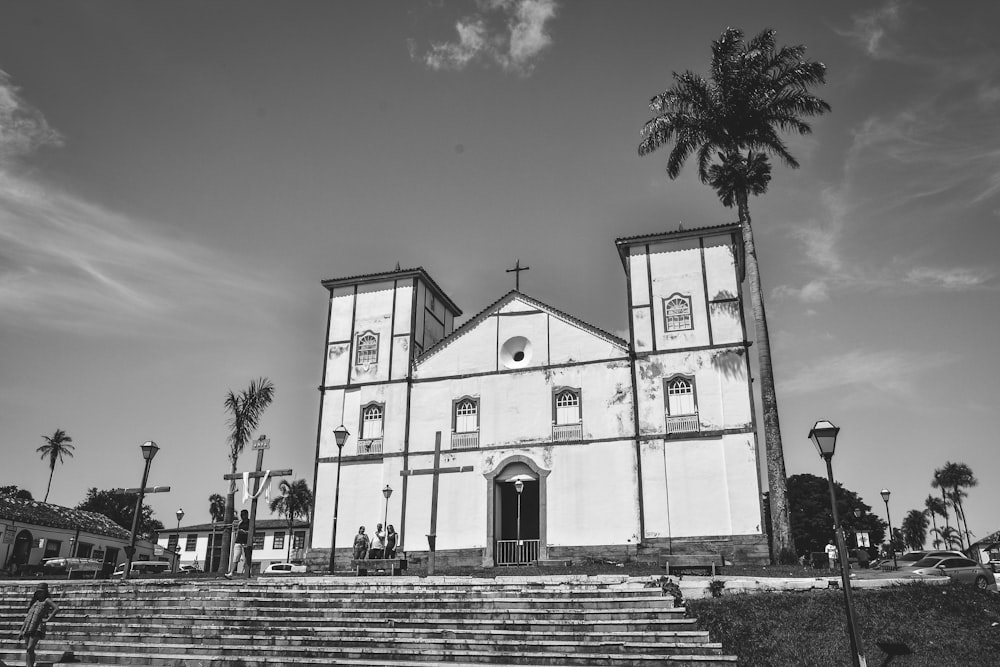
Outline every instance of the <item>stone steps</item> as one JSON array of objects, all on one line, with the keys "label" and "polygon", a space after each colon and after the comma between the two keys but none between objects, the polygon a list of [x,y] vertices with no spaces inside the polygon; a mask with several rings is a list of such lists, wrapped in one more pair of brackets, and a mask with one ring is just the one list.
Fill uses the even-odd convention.
[{"label": "stone steps", "polygon": [[[548,665],[732,665],[736,660],[715,643],[661,591],[621,577],[576,579],[533,581],[394,578],[390,580],[327,578],[227,581],[50,582],[60,612],[42,643],[40,662],[71,650],[79,662],[93,665],[268,667],[280,665],[420,665]],[[13,586],[0,590],[0,660],[12,665],[23,659],[22,645],[14,640],[33,586]]]}]

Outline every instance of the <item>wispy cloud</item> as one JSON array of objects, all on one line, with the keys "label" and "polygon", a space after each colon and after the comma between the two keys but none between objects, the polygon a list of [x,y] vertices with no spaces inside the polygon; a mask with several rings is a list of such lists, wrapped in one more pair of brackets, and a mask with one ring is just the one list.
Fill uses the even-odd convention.
[{"label": "wispy cloud", "polygon": [[941,353],[929,355],[900,350],[854,350],[810,360],[779,383],[778,390],[786,394],[807,394],[834,390],[841,391],[844,395],[871,400],[908,400],[917,395],[921,378],[927,374],[955,363],[957,359],[953,354]]},{"label": "wispy cloud", "polygon": [[410,42],[411,56],[434,70],[459,70],[477,62],[498,64],[504,71],[525,75],[530,74],[543,51],[551,45],[552,39],[548,31],[548,24],[556,16],[557,6],[555,0],[478,0],[477,5],[478,11],[457,21],[455,28],[457,35],[454,41],[432,43],[426,51],[420,51],[414,41]]},{"label": "wispy cloud", "polygon": [[857,41],[870,56],[877,58],[886,58],[891,57],[897,52],[890,38],[890,32],[899,25],[901,16],[901,3],[897,0],[891,0],[884,5],[858,14],[854,16],[851,28],[841,31],[843,35],[851,37]]},{"label": "wispy cloud", "polygon": [[70,329],[78,333],[132,331],[138,325],[174,329],[176,325],[190,327],[197,316],[223,312],[229,304],[249,305],[243,300],[258,290],[267,294],[267,287],[229,267],[227,259],[191,242],[164,232],[151,222],[138,221],[42,183],[20,168],[33,152],[44,146],[59,146],[63,139],[49,126],[41,112],[25,102],[6,74],[0,73],[0,243],[0,307],[5,325]]}]

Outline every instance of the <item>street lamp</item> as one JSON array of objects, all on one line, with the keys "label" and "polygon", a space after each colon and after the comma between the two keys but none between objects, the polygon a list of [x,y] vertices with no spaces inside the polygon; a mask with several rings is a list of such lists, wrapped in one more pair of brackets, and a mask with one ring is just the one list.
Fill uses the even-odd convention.
[{"label": "street lamp", "polygon": [[140,487],[132,524],[129,545],[126,549],[127,562],[123,574],[123,580],[128,580],[135,552],[136,534],[140,514],[144,497],[145,489],[152,461],[159,449],[158,445],[152,441],[148,441],[140,446],[143,457],[145,461],[144,470]]},{"label": "street lamp", "polygon": [[889,490],[884,488],[880,493],[885,503],[889,533],[888,545],[891,552],[892,552],[894,569],[897,569],[896,552],[893,543],[893,533],[890,514],[889,511],[889,500],[891,493]]},{"label": "street lamp", "polygon": [[177,537],[177,542],[175,548],[174,571],[177,572],[179,564],[180,548],[180,537],[179,530],[180,522],[185,513],[183,508],[179,508],[175,513],[177,520],[177,527],[176,531]]},{"label": "street lamp", "polygon": [[521,497],[524,486],[523,480],[517,479],[514,485],[517,495],[517,522],[516,526],[517,550],[517,559],[519,563],[523,560],[521,534]]},{"label": "street lamp", "polygon": [[391,495],[392,495],[393,489],[387,484],[382,491],[386,501],[384,518],[383,527],[387,532],[388,529],[387,519],[388,507],[388,502]]},{"label": "street lamp", "polygon": [[329,568],[329,573],[334,575],[335,571],[336,537],[339,506],[339,492],[342,450],[347,439],[350,434],[342,424],[334,432],[337,448],[338,446],[337,472],[335,490],[335,503],[333,521],[331,549]]},{"label": "street lamp", "polygon": [[815,445],[821,457],[825,460],[834,522],[834,526],[838,549],[848,623],[848,631],[854,667],[867,667],[858,633],[850,582],[848,554],[840,524],[832,467],[832,459],[835,451],[837,435],[840,429],[827,420],[817,421],[809,433],[809,437]]}]

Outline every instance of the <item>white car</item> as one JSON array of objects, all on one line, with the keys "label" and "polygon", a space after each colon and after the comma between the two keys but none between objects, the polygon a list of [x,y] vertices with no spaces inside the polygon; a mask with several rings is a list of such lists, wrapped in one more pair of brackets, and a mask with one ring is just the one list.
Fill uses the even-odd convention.
[{"label": "white car", "polygon": [[306,566],[303,564],[284,562],[279,563],[274,563],[270,565],[264,570],[263,574],[268,575],[291,574],[302,574],[306,573]]}]

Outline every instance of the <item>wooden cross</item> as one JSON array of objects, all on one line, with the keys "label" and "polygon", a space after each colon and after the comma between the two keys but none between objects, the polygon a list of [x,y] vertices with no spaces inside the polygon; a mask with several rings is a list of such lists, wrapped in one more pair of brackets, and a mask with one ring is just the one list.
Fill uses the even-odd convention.
[{"label": "wooden cross", "polygon": [[439,475],[443,473],[457,473],[473,471],[473,465],[440,468],[441,442],[441,431],[436,431],[435,436],[435,446],[433,463],[432,468],[404,470],[400,471],[400,475],[404,477],[416,475],[433,474],[432,481],[431,512],[430,521],[430,532],[427,536],[430,549],[427,574],[432,576],[435,572],[436,531],[439,483]]},{"label": "wooden cross", "polygon": [[519,275],[521,271],[530,270],[530,267],[520,267],[519,260],[517,258],[514,268],[505,270],[506,273],[515,272],[515,289],[519,292]]},{"label": "wooden cross", "polygon": [[[250,578],[252,558],[258,497],[261,482],[268,473],[262,469],[264,451],[270,447],[270,440],[263,435],[253,442],[252,448],[258,451],[255,470],[246,474],[254,481],[253,498],[251,505],[248,538],[249,543],[244,550],[246,576]],[[270,477],[292,476],[293,469],[269,470]],[[224,475],[224,479],[234,482],[243,478],[242,473]]]},{"label": "wooden cross", "polygon": [[127,579],[130,574],[135,552],[135,542],[139,519],[145,494],[151,493],[170,492],[171,486],[162,486],[148,487],[144,486],[147,480],[149,468],[147,464],[142,482],[143,486],[126,488],[118,488],[112,489],[112,493],[119,494],[138,494],[135,507],[129,544],[125,549],[127,562],[125,570],[123,574],[123,579]]}]

